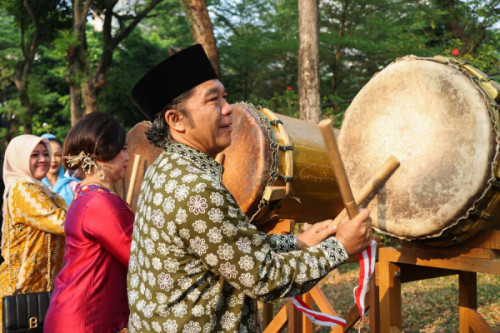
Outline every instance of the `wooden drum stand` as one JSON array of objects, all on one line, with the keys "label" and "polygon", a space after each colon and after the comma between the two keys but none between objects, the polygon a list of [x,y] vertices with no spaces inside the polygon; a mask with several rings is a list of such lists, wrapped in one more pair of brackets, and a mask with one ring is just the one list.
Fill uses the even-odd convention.
[{"label": "wooden drum stand", "polygon": [[380,328],[383,333],[389,333],[402,332],[401,293],[401,283],[455,274],[459,275],[459,333],[472,332],[495,332],[477,311],[477,273],[484,273],[496,275],[500,275],[500,229],[498,228],[484,230],[467,241],[463,244],[446,247],[433,247],[404,242],[400,250],[391,247],[381,248],[379,252],[379,258],[376,268],[376,278],[379,291],[380,313]]}]

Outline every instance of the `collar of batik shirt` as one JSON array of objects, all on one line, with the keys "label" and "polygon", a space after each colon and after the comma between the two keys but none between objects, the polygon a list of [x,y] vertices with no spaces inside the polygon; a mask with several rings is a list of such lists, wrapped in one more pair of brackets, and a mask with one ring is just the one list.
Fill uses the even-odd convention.
[{"label": "collar of batik shirt", "polygon": [[172,142],[170,141],[166,143],[164,148],[165,152],[171,155],[176,153],[192,162],[199,168],[206,171],[220,182],[222,182],[222,177],[224,170],[223,166],[215,160],[206,154],[186,145],[176,142]]}]

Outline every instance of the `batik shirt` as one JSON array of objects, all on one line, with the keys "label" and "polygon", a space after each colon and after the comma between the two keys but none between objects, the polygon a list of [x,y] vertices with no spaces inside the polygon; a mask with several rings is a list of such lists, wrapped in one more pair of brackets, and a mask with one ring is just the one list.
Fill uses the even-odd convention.
[{"label": "batik shirt", "polygon": [[342,245],[334,238],[330,238],[316,246],[298,250],[296,235],[266,235],[256,229],[238,207],[232,195],[221,182],[222,168],[215,160],[196,150],[178,143],[168,143],[165,149],[146,171],[138,201],[131,246],[128,277],[128,294],[130,313],[128,326],[130,332],[259,332],[261,329],[257,315],[257,300],[271,302],[286,297],[298,295],[308,291],[331,270],[347,260],[348,256]]},{"label": "batik shirt", "polygon": [[[43,186],[22,179],[13,187],[6,202],[8,210],[5,215],[3,225],[2,255],[5,260],[0,266],[0,299],[5,296],[15,294],[47,291],[48,252],[50,247],[51,257],[50,268],[51,290],[56,276],[63,266],[64,260],[64,223],[67,207],[64,199]],[[2,324],[0,307],[0,332]],[[10,268],[9,265],[9,254],[10,256]]]}]

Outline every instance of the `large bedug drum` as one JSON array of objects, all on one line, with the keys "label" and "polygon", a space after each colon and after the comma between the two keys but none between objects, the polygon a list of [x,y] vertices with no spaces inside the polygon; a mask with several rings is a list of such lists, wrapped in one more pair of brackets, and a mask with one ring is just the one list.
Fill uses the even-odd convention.
[{"label": "large bedug drum", "polygon": [[[233,132],[231,145],[223,151],[224,157],[223,165],[224,169],[223,182],[235,198],[242,211],[257,225],[263,226],[272,219],[293,219],[297,222],[316,222],[329,218],[334,218],[343,208],[342,200],[332,170],[320,130],[316,124],[277,114],[269,110],[244,103],[237,103],[232,105]],[[129,185],[134,153],[142,156],[135,185],[131,206],[134,210],[145,170],[159,154],[161,150],[150,145],[143,132],[151,126],[145,122],[141,122],[128,132],[127,137],[131,159],[124,180],[117,188],[117,192],[124,197]]]},{"label": "large bedug drum", "polygon": [[345,114],[339,138],[339,148],[354,194],[362,187],[370,176],[374,165],[379,165],[390,155],[394,155],[402,164],[368,205],[375,228],[382,233],[405,240],[424,240],[431,245],[447,245],[467,239],[486,225],[498,223],[498,217],[494,217],[500,199],[497,179],[499,175],[498,156],[499,149],[498,106],[494,98],[498,98],[498,85],[469,64],[445,57],[423,58],[408,56],[394,62],[375,75],[359,92]]}]

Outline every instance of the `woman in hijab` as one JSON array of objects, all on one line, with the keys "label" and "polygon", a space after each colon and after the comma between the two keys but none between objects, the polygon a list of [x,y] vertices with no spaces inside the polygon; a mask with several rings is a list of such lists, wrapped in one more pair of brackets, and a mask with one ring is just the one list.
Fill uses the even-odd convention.
[{"label": "woman in hijab", "polygon": [[64,151],[65,166],[72,170],[77,169],[85,171],[85,179],[77,186],[75,196],[68,211],[65,224],[66,239],[65,256],[65,265],[57,277],[49,308],[45,319],[44,330],[51,333],[66,332],[78,333],[107,332],[116,332],[126,327],[129,313],[127,296],[126,281],[134,216],[126,202],[113,193],[113,185],[124,177],[129,157],[127,151],[125,130],[112,115],[100,112],[93,112],[82,118],[70,129],[65,140]]},{"label": "woman in hijab", "polygon": [[74,177],[69,177],[65,176],[65,170],[62,166],[62,142],[54,134],[42,134],[42,138],[48,139],[50,143],[52,152],[50,168],[46,177],[41,180],[49,189],[63,197],[67,204],[69,206],[73,198],[76,185],[81,181]]},{"label": "woman in hijab", "polygon": [[[48,189],[41,181],[45,177],[50,166],[51,149],[48,140],[32,135],[21,135],[11,140],[6,150],[3,168],[3,178],[5,185],[3,199],[2,254],[5,260],[0,266],[0,297],[16,294],[41,292],[51,288],[55,277],[63,265],[64,245],[65,240],[63,227],[67,208],[65,201],[59,196]],[[50,266],[48,261],[50,251]]]}]

